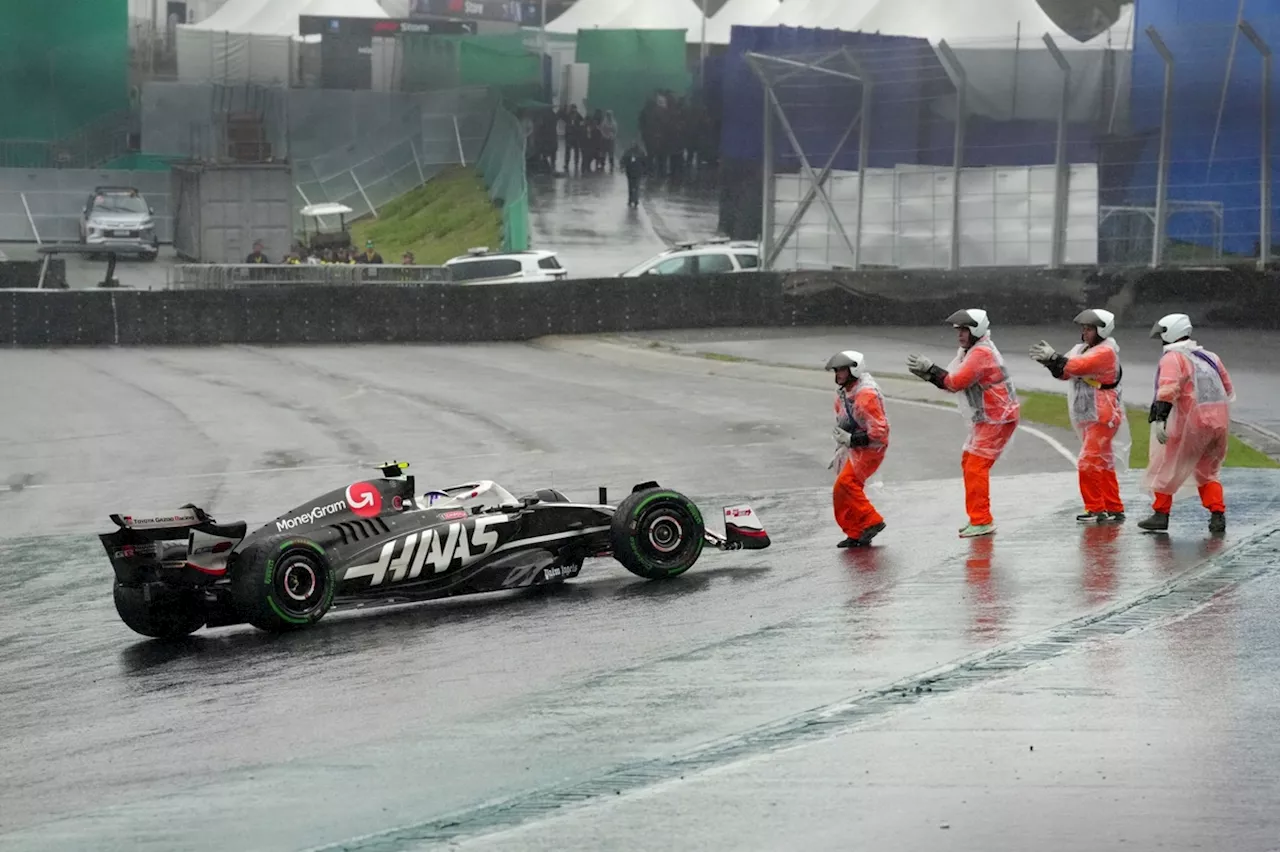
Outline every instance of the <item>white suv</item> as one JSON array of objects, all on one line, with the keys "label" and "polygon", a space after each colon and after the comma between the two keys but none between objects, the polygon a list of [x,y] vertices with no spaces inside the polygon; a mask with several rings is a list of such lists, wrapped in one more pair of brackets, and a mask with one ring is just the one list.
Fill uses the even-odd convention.
[{"label": "white suv", "polygon": [[701,242],[682,242],[623,273],[619,277],[638,277],[644,275],[699,275],[753,271],[759,268],[759,243],[750,241],[732,241],[726,239]]},{"label": "white suv", "polygon": [[443,264],[449,272],[451,281],[470,284],[522,282],[547,282],[566,279],[569,272],[559,263],[555,251],[535,250],[505,253],[490,253],[487,248],[470,249],[468,254],[452,258]]}]

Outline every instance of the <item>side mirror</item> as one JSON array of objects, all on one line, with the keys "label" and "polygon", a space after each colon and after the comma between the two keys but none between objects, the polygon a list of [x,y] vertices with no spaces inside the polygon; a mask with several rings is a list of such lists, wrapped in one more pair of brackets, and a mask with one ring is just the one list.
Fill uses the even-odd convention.
[{"label": "side mirror", "polygon": [[148,209],[149,210],[149,214],[154,215],[155,213],[154,207],[149,206]]}]

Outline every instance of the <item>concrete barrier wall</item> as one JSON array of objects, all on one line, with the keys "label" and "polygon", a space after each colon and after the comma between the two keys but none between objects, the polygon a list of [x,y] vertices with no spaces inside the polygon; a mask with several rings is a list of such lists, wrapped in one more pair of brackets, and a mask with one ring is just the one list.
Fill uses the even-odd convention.
[{"label": "concrete barrier wall", "polygon": [[1171,309],[1189,312],[1198,325],[1280,329],[1280,276],[1253,272],[1216,275],[1201,273],[1139,273],[1121,277],[1092,272],[1066,274],[1005,271],[985,273],[824,273],[788,275],[772,273],[705,277],[578,280],[544,284],[380,286],[340,287],[270,285],[232,290],[0,292],[0,346],[281,344],[312,343],[517,341],[553,334],[603,333],[697,327],[762,327],[827,325],[934,325],[959,307],[984,306],[998,325],[1059,324],[1087,305],[1113,308],[1124,326],[1146,326]]},{"label": "concrete barrier wall", "polygon": [[[0,289],[27,288],[36,288],[40,282],[41,261],[0,261]],[[66,272],[66,262],[62,259],[51,259],[44,284],[45,289],[67,289]]]}]

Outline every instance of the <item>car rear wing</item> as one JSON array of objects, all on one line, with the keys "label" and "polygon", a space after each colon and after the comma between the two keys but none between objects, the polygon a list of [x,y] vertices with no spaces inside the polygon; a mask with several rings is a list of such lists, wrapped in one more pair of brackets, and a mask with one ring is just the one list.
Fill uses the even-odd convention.
[{"label": "car rear wing", "polygon": [[[173,510],[113,514],[109,516],[117,529],[99,536],[120,582],[136,583],[154,580],[177,571],[197,580],[204,581],[224,575],[231,552],[247,535],[247,523],[242,521],[221,525],[199,507],[189,504]],[[185,546],[165,546],[163,542],[182,542]]]},{"label": "car rear wing", "polygon": [[213,519],[203,510],[196,506],[189,504],[178,509],[169,510],[136,512],[129,514],[112,514],[108,517],[119,529],[130,531],[148,540],[163,540],[177,538],[185,538],[188,530],[209,523],[213,523]]}]

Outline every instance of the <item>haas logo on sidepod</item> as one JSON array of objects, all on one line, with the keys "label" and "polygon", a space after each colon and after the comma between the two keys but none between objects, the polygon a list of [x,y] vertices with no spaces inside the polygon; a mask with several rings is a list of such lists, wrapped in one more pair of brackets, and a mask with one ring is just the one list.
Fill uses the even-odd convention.
[{"label": "haas logo on sidepod", "polygon": [[370,586],[382,585],[389,577],[391,583],[416,579],[421,575],[426,564],[430,562],[432,573],[437,574],[475,563],[495,550],[500,540],[500,534],[489,527],[499,526],[509,521],[508,515],[479,517],[472,528],[463,523],[452,523],[445,527],[438,527],[386,542],[375,562],[353,566],[344,573],[343,582],[360,577],[370,577]]},{"label": "haas logo on sidepod", "polygon": [[370,518],[378,516],[382,508],[382,499],[380,494],[374,486],[366,482],[361,482],[350,485],[346,490],[346,500],[349,510],[359,517]]}]

